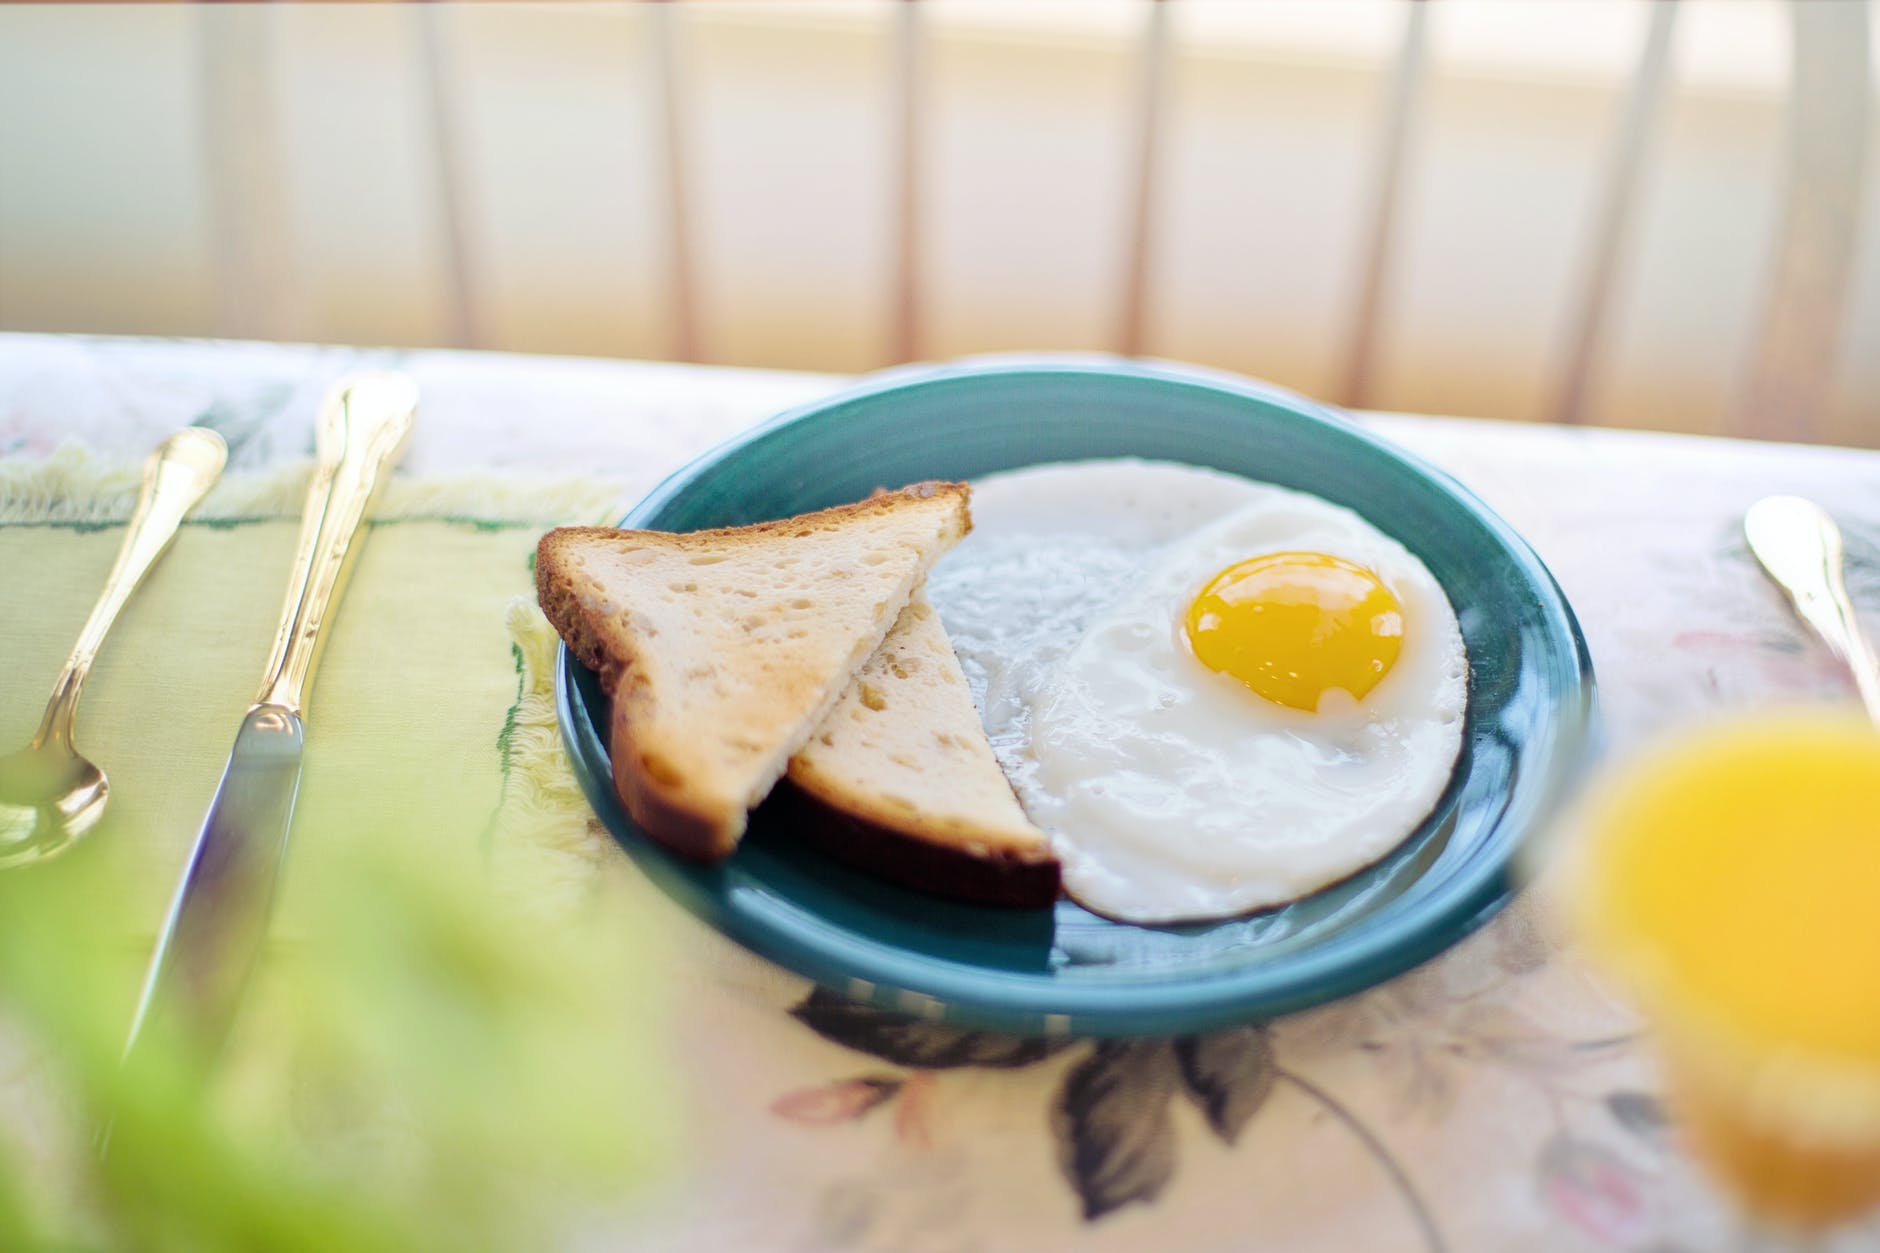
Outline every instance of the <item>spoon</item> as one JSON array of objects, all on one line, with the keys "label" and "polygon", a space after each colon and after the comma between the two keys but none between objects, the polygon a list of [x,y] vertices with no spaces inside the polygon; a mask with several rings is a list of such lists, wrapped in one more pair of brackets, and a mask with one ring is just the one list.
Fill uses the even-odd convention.
[{"label": "spoon", "polygon": [[220,436],[206,428],[189,427],[167,438],[144,464],[140,497],[111,572],[58,679],[37,731],[25,749],[0,758],[0,870],[50,858],[72,845],[97,823],[106,805],[110,786],[102,769],[76,751],[71,735],[81,691],[105,638],[126,602],[173,540],[180,523],[216,482],[226,462],[226,445]]},{"label": "spoon", "polygon": [[1768,575],[1789,597],[1797,614],[1850,670],[1869,716],[1880,725],[1880,661],[1858,622],[1843,580],[1843,543],[1835,522],[1820,506],[1800,497],[1774,496],[1757,501],[1744,515],[1744,532],[1750,548]]}]

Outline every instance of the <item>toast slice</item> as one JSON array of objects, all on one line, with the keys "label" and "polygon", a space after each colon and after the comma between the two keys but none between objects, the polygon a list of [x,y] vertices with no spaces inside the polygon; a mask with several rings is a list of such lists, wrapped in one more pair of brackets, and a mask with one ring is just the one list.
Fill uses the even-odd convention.
[{"label": "toast slice", "polygon": [[933,561],[969,529],[968,488],[958,483],[923,483],[851,504],[776,522],[680,534],[577,526],[550,531],[538,544],[536,578],[541,607],[578,659],[596,672],[613,701],[610,747],[616,789],[630,814],[649,834],[694,859],[717,861],[729,855],[744,832],[747,810],[763,798],[881,642]]},{"label": "toast slice", "polygon": [[797,822],[803,836],[833,855],[882,876],[922,890],[986,903],[1048,905],[1059,892],[1059,867],[1046,835],[1027,820],[992,751],[959,663],[939,617],[918,589],[876,652],[867,661],[827,719],[789,763],[788,780],[810,803]]}]

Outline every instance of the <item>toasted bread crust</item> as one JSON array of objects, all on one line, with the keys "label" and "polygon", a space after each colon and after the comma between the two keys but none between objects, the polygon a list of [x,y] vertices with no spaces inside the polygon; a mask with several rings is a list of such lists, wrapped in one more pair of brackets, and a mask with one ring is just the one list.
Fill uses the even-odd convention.
[{"label": "toasted bread crust", "polygon": [[661,785],[649,772],[639,766],[632,748],[632,733],[623,725],[625,704],[616,700],[610,718],[610,754],[616,791],[634,821],[674,850],[690,858],[708,863],[721,861],[732,853],[743,831],[743,812],[738,813],[736,826],[727,824],[722,815],[715,815],[689,803],[683,791]]},{"label": "toasted bread crust", "polygon": [[589,532],[600,528],[559,528],[547,533],[538,544],[535,568],[538,602],[545,616],[578,661],[600,677],[603,689],[611,697],[616,692],[623,665],[615,663],[603,647],[587,616],[581,612],[576,589],[572,583],[560,575],[558,545],[570,538],[567,532]]},{"label": "toasted bread crust", "polygon": [[[616,790],[633,819],[647,832],[683,854],[704,861],[718,861],[732,853],[745,827],[745,800],[734,802],[701,792],[690,779],[670,776],[639,741],[635,720],[657,699],[646,685],[645,641],[630,632],[606,629],[605,616],[586,604],[570,566],[569,551],[591,544],[629,543],[678,551],[775,547],[800,535],[840,527],[859,515],[878,515],[897,507],[897,501],[913,502],[948,496],[958,513],[959,526],[940,540],[942,549],[970,528],[967,486],[957,483],[927,482],[876,498],[794,518],[686,533],[619,530],[601,527],[568,527],[551,530],[537,543],[536,582],[540,606],[579,662],[596,672],[613,703],[609,744]],[[774,778],[782,773],[788,758],[814,730],[819,714],[778,757]],[[901,606],[888,605],[874,643],[885,633]],[[838,675],[824,705],[832,704],[847,684],[848,675]]]},{"label": "toasted bread crust", "polygon": [[710,546],[714,541],[729,541],[737,544],[766,541],[798,532],[809,518],[819,523],[844,521],[855,516],[877,513],[889,498],[917,501],[942,496],[958,497],[963,515],[962,535],[971,531],[970,486],[962,482],[927,480],[890,491],[878,489],[864,500],[833,506],[812,513],[742,525],[681,532],[623,529],[592,526],[555,527],[538,542],[537,581],[539,590],[543,577],[542,556],[570,540],[623,537],[684,547]]},{"label": "toasted bread crust", "polygon": [[1036,908],[1053,904],[1061,893],[1060,865],[1047,848],[1031,856],[1007,849],[978,854],[929,839],[917,831],[877,822],[849,808],[832,806],[787,778],[778,785],[767,804],[797,837],[830,857],[916,891],[989,905]]},{"label": "toasted bread crust", "polygon": [[[635,676],[631,659],[617,659],[604,647],[579,605],[573,584],[542,572],[553,569],[553,559],[543,559],[553,531],[538,546],[537,574],[538,597],[544,613],[580,664],[596,672],[612,703],[609,730],[609,747],[616,792],[634,821],[676,850],[699,861],[716,861],[730,853],[737,834],[725,831],[723,823],[695,806],[686,804],[683,795],[660,786],[642,769],[631,765],[630,735],[619,725],[631,700],[622,696],[622,687],[631,688]],[[563,528],[568,531],[591,532],[606,528]]]}]

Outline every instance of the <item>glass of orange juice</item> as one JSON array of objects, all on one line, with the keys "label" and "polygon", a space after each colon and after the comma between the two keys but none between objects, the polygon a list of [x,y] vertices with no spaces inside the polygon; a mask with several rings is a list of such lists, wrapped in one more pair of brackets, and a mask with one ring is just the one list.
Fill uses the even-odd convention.
[{"label": "glass of orange juice", "polygon": [[1692,1151],[1761,1224],[1816,1231],[1880,1206],[1880,733],[1866,722],[1817,711],[1759,715],[1689,734],[1615,770],[1590,791],[1571,852],[1567,895],[1571,916],[1592,957],[1626,986],[1654,1029],[1673,1107]]}]

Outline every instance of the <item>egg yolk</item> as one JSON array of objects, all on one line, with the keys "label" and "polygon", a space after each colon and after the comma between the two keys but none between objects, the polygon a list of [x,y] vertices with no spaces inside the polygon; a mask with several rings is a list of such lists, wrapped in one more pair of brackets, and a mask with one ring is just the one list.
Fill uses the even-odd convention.
[{"label": "egg yolk", "polygon": [[1316,552],[1280,552],[1240,561],[1214,575],[1190,604],[1186,617],[1187,635],[1195,656],[1210,669],[1234,677],[1270,702],[1315,713],[1325,692],[1338,688],[1361,700],[1392,668],[1401,650],[1404,617],[1399,600],[1372,571],[1338,557]]}]

